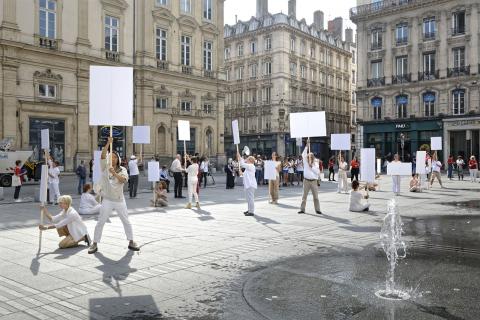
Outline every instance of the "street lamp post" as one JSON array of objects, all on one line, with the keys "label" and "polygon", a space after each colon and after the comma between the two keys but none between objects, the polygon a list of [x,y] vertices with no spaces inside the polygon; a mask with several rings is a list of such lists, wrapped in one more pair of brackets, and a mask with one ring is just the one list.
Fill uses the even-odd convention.
[{"label": "street lamp post", "polygon": [[402,162],[404,162],[404,151],[405,139],[405,135],[402,133],[400,136],[401,147],[402,151]]}]

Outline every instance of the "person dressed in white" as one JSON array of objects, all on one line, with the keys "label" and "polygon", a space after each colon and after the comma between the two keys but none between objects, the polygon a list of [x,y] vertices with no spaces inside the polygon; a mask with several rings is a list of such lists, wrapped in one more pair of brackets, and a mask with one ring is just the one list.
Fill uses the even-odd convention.
[{"label": "person dressed in white", "polygon": [[257,188],[257,182],[255,176],[255,159],[253,156],[249,156],[246,161],[242,158],[238,152],[237,157],[240,163],[240,167],[245,169],[243,176],[243,180],[244,188],[246,193],[246,197],[248,205],[248,210],[244,212],[244,216],[254,216],[254,212],[255,210],[254,205],[254,201],[255,191]]},{"label": "person dressed in white", "polygon": [[432,186],[435,179],[436,177],[442,189],[443,187],[443,186],[441,178],[441,172],[442,164],[439,160],[438,162],[437,153],[436,150],[432,158],[432,172],[430,182],[430,186]]},{"label": "person dressed in white", "polygon": [[363,195],[363,193],[358,190],[359,188],[359,184],[358,180],[354,180],[353,182],[352,180],[352,190],[350,193],[350,201],[349,210],[353,212],[359,212],[368,211],[371,204],[367,203],[363,203],[362,199],[367,199],[368,197]]},{"label": "person dressed in white", "polygon": [[207,184],[207,179],[209,172],[209,163],[208,158],[205,158],[201,163],[200,168],[201,173],[202,173],[200,185],[202,181],[205,189]]},{"label": "person dressed in white", "polygon": [[[394,194],[398,196],[400,194],[400,190],[401,176],[399,175],[392,175],[393,191]],[[395,154],[394,157],[393,163],[398,163],[400,162],[398,154]]]},{"label": "person dressed in white", "polygon": [[313,197],[315,210],[317,214],[323,214],[320,210],[320,205],[318,197],[318,182],[320,171],[318,162],[315,158],[313,153],[308,153],[308,150],[310,150],[310,141],[308,138],[307,145],[302,154],[302,158],[304,166],[303,194],[300,211],[297,213],[304,214],[306,207],[306,201],[309,193],[311,190]]},{"label": "person dressed in white", "polygon": [[128,182],[128,176],[127,171],[124,167],[120,166],[120,156],[114,151],[111,155],[111,162],[110,164],[107,158],[107,150],[109,145],[113,142],[113,138],[109,137],[107,143],[104,147],[101,156],[101,167],[102,171],[101,186],[103,200],[94,234],[94,239],[92,244],[89,249],[88,253],[92,254],[98,251],[97,243],[100,242],[104,225],[112,211],[115,209],[119,217],[122,222],[127,239],[129,242],[128,248],[133,251],[139,251],[140,249],[138,245],[133,241],[133,235],[132,228],[128,216],[127,208],[123,192],[124,183]]},{"label": "person dressed in white", "polygon": [[81,196],[80,204],[78,212],[81,215],[88,215],[99,214],[102,206],[95,198],[91,193],[92,188],[90,184],[85,184],[83,190],[83,192]]},{"label": "person dressed in white", "polygon": [[[138,160],[135,155],[132,155],[128,163],[129,173],[129,194],[130,198],[136,198],[137,194],[138,184],[139,175]],[[142,162],[141,158],[139,162]]]},{"label": "person dressed in white", "polygon": [[337,188],[337,192],[340,193],[348,193],[348,185],[347,170],[348,165],[345,161],[343,157],[340,152],[338,159],[338,179],[339,179]]},{"label": "person dressed in white", "polygon": [[58,198],[60,197],[59,184],[59,179],[60,171],[58,167],[60,162],[56,161],[49,160],[48,162],[49,168],[48,173],[49,179],[48,177],[49,191],[49,202],[52,203],[57,204]]},{"label": "person dressed in white", "polygon": [[195,157],[191,158],[187,156],[187,160],[191,163],[186,170],[187,174],[188,198],[188,202],[186,206],[186,209],[191,209],[192,207],[191,202],[193,196],[198,210],[199,208],[200,210],[199,197],[197,192],[198,178],[199,166],[197,157]]},{"label": "person dressed in white", "polygon": [[57,229],[59,236],[66,236],[59,242],[59,248],[62,249],[76,247],[80,241],[85,241],[88,247],[90,242],[90,240],[86,226],[79,215],[73,207],[71,207],[72,199],[69,195],[63,195],[58,198],[58,204],[62,210],[58,215],[52,216],[44,206],[40,207],[45,215],[53,224],[49,225],[39,225],[39,230]]},{"label": "person dressed in white", "polygon": [[418,176],[418,174],[412,174],[412,178],[409,185],[410,187],[410,192],[422,192],[422,190],[420,186],[420,182]]}]

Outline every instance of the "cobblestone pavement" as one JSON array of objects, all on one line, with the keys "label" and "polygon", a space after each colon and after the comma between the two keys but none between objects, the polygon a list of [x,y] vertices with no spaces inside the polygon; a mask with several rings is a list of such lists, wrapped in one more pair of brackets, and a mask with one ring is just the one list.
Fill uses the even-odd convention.
[{"label": "cobblestone pavement", "polygon": [[[379,191],[370,193],[371,213],[348,213],[348,195],[336,193],[336,183],[322,182],[320,198],[323,215],[315,215],[310,195],[305,216],[297,214],[302,192],[301,186],[281,188],[279,205],[268,205],[267,187],[261,186],[256,195],[256,216],[247,218],[243,215],[246,205],[241,187],[226,191],[222,180],[200,192],[202,209],[186,210],[184,199],[170,199],[170,205],[166,210],[148,206],[152,195],[143,181],[144,189],[137,199],[126,199],[136,241],[142,246],[139,254],[128,250],[122,226],[118,217],[112,216],[106,225],[98,254],[88,255],[84,244],[75,249],[57,250],[59,239],[54,229],[43,233],[41,249],[39,253],[38,205],[32,202],[0,204],[0,319],[245,319],[274,319],[265,316],[245,296],[242,286],[246,276],[284,259],[295,259],[333,250],[357,252],[378,244],[380,228],[388,200],[392,197],[390,178],[382,177]],[[480,215],[474,204],[469,207],[467,201],[478,200],[480,185],[468,182],[446,181],[446,190],[436,186],[430,190],[419,194],[403,194],[397,198],[404,221],[409,222],[431,216],[466,216],[476,220]],[[406,234],[406,240],[422,245],[426,233]],[[87,217],[86,221],[90,234],[94,234],[95,217]],[[402,180],[402,189],[407,190],[407,178]],[[380,282],[384,280],[383,269],[379,274]],[[74,206],[78,208],[78,198],[74,198]],[[458,204],[464,201],[467,205]]]}]

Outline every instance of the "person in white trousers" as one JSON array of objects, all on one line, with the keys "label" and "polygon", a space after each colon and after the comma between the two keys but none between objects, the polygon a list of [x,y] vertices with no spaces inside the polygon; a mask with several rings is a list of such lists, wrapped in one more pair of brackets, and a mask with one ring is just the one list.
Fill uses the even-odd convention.
[{"label": "person in white trousers", "polygon": [[[393,192],[397,197],[400,193],[400,190],[401,176],[397,175],[392,175],[393,191]],[[399,163],[400,162],[398,153],[397,155],[395,153],[393,162],[395,163]]]},{"label": "person in white trousers", "polygon": [[138,245],[133,241],[133,236],[132,227],[129,220],[127,208],[123,192],[124,183],[128,182],[128,176],[127,171],[124,167],[120,166],[120,156],[114,151],[111,153],[111,164],[107,159],[107,150],[109,145],[113,142],[113,138],[109,137],[106,144],[102,150],[101,159],[102,178],[101,179],[101,193],[103,197],[102,205],[94,233],[94,239],[92,244],[89,249],[88,253],[92,254],[98,251],[97,243],[100,242],[104,225],[112,211],[112,210],[116,210],[119,217],[123,225],[126,236],[129,243],[128,248],[133,251],[139,251],[140,249]]},{"label": "person in white trousers", "polygon": [[82,192],[78,213],[81,215],[88,215],[99,214],[102,206],[95,198],[91,193],[92,188],[90,184],[85,184],[83,188],[83,194]]},{"label": "person in white trousers", "polygon": [[186,206],[186,209],[191,209],[192,207],[191,202],[193,196],[194,199],[196,204],[196,208],[200,210],[199,197],[197,192],[198,178],[199,167],[198,162],[198,158],[196,157],[191,158],[187,156],[187,160],[191,163],[186,170],[187,174],[188,199],[188,202]]},{"label": "person in white trousers", "polygon": [[237,157],[240,163],[240,167],[245,169],[243,176],[243,180],[244,188],[246,193],[246,197],[248,205],[248,210],[244,212],[244,216],[254,216],[254,210],[255,212],[254,203],[254,199],[255,191],[257,188],[257,182],[255,176],[255,159],[253,156],[249,156],[246,161],[242,158],[238,152]]},{"label": "person in white trousers", "polygon": [[49,190],[49,201],[50,203],[54,203],[56,206],[59,196],[60,198],[59,183],[59,179],[60,171],[58,167],[60,162],[56,161],[49,160],[48,162],[49,168],[48,172],[49,180],[48,178]]},{"label": "person in white trousers", "polygon": [[339,153],[338,160],[338,180],[337,192],[340,193],[348,193],[348,187],[347,168],[348,164],[345,161],[341,153]]}]

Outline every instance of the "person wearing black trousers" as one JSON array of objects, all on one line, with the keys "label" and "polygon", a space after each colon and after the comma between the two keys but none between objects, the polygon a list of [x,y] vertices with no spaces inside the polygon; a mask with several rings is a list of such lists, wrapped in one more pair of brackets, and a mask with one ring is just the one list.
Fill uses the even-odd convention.
[{"label": "person wearing black trousers", "polygon": [[182,196],[183,176],[183,169],[181,165],[181,160],[180,162],[181,157],[178,153],[175,160],[172,162],[171,169],[172,173],[173,171],[174,179],[174,194],[175,198],[185,198]]},{"label": "person wearing black trousers", "polygon": [[335,163],[335,158],[333,157],[332,156],[329,160],[328,164],[329,174],[329,180],[327,181],[337,181],[334,179],[335,177],[334,167]]}]

